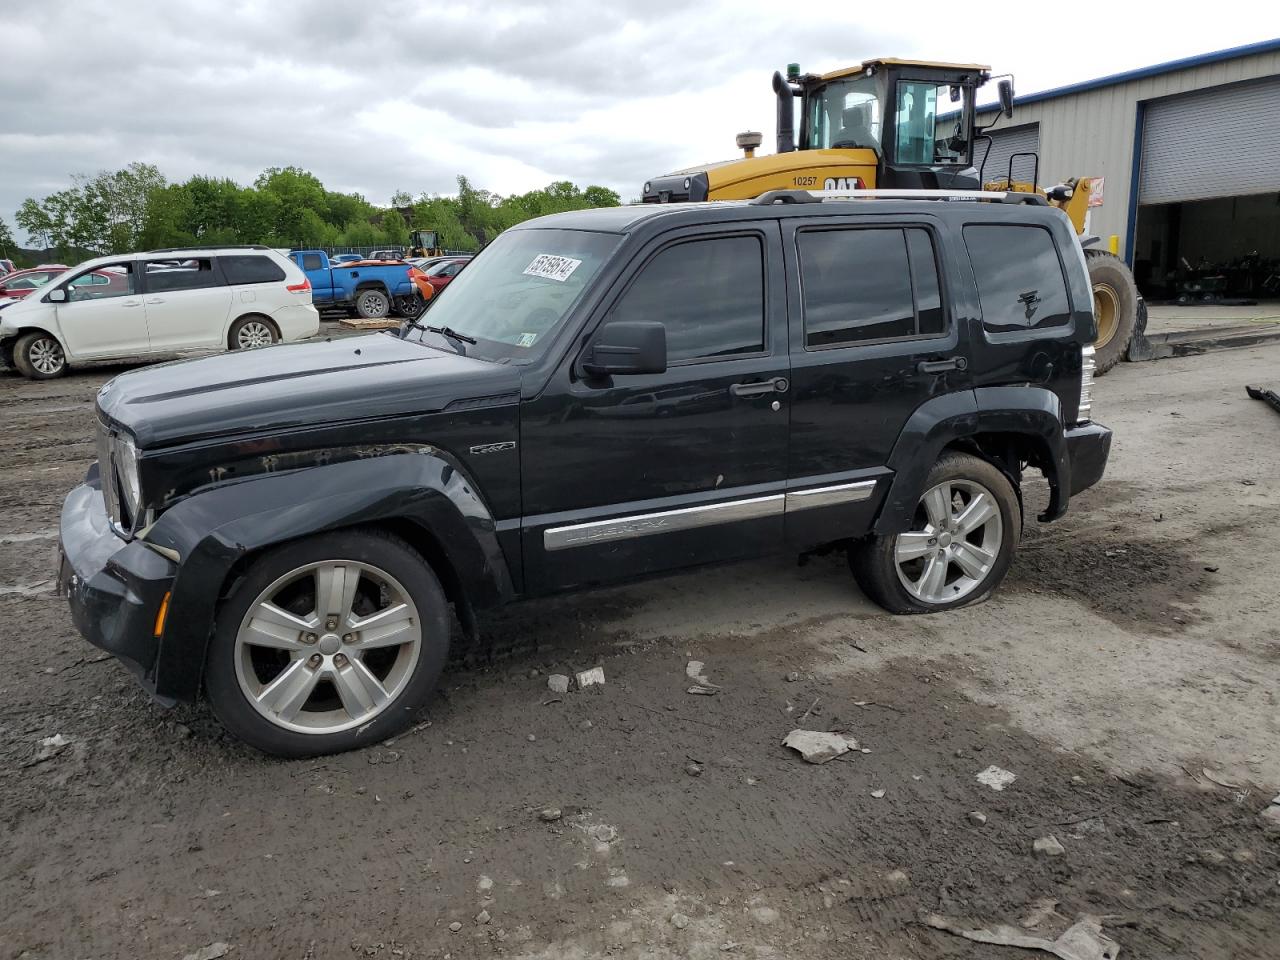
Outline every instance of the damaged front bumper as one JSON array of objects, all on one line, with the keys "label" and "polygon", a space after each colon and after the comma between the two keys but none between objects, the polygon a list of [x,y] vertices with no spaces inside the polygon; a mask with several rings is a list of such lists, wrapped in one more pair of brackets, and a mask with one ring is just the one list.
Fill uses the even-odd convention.
[{"label": "damaged front bumper", "polygon": [[156,696],[154,673],[160,639],[156,618],[177,574],[177,565],[136,539],[128,542],[120,537],[111,526],[100,484],[93,470],[88,480],[67,495],[60,521],[58,589],[67,598],[76,628],[92,644],[116,657],[138,677],[144,687],[161,703],[172,706],[172,699]]}]

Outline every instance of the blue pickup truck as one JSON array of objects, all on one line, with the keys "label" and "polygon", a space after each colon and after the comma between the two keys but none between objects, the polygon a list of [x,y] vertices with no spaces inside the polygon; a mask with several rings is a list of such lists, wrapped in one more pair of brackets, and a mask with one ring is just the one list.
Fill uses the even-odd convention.
[{"label": "blue pickup truck", "polygon": [[409,277],[410,264],[363,261],[343,263],[331,261],[325,252],[320,250],[293,250],[289,255],[302,269],[311,283],[313,302],[317,307],[346,307],[355,311],[360,318],[379,319],[394,313],[413,316],[421,304],[416,288]]}]

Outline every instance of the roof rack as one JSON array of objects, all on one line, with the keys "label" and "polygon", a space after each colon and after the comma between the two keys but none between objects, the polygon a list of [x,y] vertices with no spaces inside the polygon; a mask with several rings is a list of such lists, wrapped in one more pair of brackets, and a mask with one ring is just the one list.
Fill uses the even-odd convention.
[{"label": "roof rack", "polygon": [[750,201],[754,205],[771,205],[775,203],[818,203],[825,199],[847,198],[858,199],[886,199],[915,200],[919,199],[980,201],[1047,206],[1048,200],[1039,194],[1013,191],[950,190],[938,189],[867,189],[821,190],[783,189],[769,191]]},{"label": "roof rack", "polygon": [[195,245],[153,249],[143,252],[149,254],[194,251],[225,250],[270,250],[269,246],[261,244],[247,244],[243,245],[229,244],[218,244],[216,245]]}]

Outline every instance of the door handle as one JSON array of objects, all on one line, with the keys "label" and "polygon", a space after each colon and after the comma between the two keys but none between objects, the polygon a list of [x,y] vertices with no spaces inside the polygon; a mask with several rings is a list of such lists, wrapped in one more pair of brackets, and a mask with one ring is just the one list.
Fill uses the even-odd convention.
[{"label": "door handle", "polygon": [[166,301],[162,298],[158,297],[154,297],[146,300],[147,304],[160,304]]},{"label": "door handle", "polygon": [[917,364],[917,372],[921,374],[936,374],[954,370],[963,371],[967,369],[968,363],[966,358],[962,357],[949,358],[951,359],[932,361],[922,361]]},{"label": "door handle", "polygon": [[127,308],[133,308],[142,305],[142,302],[139,300],[133,300],[131,301],[126,301],[121,304],[122,307]]},{"label": "door handle", "polygon": [[775,377],[768,380],[750,383],[734,383],[728,388],[731,394],[738,397],[744,397],[757,396],[772,393],[785,393],[789,388],[789,381],[782,377]]}]

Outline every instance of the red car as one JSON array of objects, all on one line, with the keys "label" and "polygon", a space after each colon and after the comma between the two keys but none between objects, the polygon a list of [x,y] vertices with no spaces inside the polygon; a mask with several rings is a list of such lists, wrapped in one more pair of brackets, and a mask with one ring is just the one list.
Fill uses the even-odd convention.
[{"label": "red car", "polygon": [[445,259],[428,266],[425,272],[427,281],[437,293],[451,281],[465,266],[472,257],[458,257]]},{"label": "red car", "polygon": [[17,271],[0,277],[0,297],[23,298],[66,270],[67,266],[50,264],[30,269]]}]

